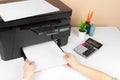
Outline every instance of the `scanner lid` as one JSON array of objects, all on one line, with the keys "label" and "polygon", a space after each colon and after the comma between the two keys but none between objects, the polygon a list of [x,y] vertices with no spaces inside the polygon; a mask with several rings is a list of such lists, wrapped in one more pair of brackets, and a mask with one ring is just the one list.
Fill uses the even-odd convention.
[{"label": "scanner lid", "polygon": [[45,0],[56,7],[57,7],[61,10],[60,11],[49,13],[44,14],[30,17],[20,19],[6,22],[5,23],[1,17],[0,18],[0,28],[5,28],[19,26],[27,24],[39,22],[44,21],[52,20],[56,19],[69,18],[71,16],[72,12],[72,10],[67,6],[65,4],[58,0]]}]

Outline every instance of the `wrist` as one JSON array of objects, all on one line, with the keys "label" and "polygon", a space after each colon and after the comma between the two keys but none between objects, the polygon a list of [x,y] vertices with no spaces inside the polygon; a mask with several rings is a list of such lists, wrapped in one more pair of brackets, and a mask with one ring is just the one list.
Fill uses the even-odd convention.
[{"label": "wrist", "polygon": [[75,67],[74,68],[75,70],[79,70],[79,69],[81,65],[80,63],[76,63]]},{"label": "wrist", "polygon": [[23,78],[22,80],[28,80],[24,78]]},{"label": "wrist", "polygon": [[23,80],[33,80],[32,77],[23,77]]},{"label": "wrist", "polygon": [[73,69],[77,70],[79,68],[80,64],[81,63],[76,62],[78,63],[75,63],[75,64],[73,68]]},{"label": "wrist", "polygon": [[21,80],[31,80],[33,79],[28,79],[24,78]]}]

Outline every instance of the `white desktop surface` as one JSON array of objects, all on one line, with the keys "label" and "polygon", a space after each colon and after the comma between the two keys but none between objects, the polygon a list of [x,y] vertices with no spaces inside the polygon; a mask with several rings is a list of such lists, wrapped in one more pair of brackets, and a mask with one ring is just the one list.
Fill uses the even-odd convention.
[{"label": "white desktop surface", "polygon": [[[76,56],[79,61],[83,64],[87,65],[87,66],[95,68],[105,72],[111,75],[120,79],[120,45],[120,32],[117,28],[113,27],[97,27],[95,31],[95,35],[91,38],[93,38],[98,41],[102,43],[103,45],[101,49],[96,52],[88,58],[86,59],[77,54],[73,51],[73,48],[80,44],[82,41],[78,38],[77,31],[78,33],[78,28],[72,28],[71,35],[69,38],[68,43],[68,44],[62,47],[63,50],[67,52],[70,52]],[[44,71],[38,72],[40,73],[35,74],[35,79],[33,80],[89,80],[86,77],[79,73],[68,68],[64,66],[58,66],[60,67],[52,68]],[[16,59],[8,61],[4,61],[0,59],[0,80],[22,80],[23,74],[23,70],[24,62],[23,58],[19,58],[17,59]],[[86,40],[88,37],[89,36],[86,36]]]}]

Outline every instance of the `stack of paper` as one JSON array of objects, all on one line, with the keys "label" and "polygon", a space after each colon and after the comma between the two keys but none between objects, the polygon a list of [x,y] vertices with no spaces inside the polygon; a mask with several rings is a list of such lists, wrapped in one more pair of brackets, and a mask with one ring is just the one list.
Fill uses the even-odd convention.
[{"label": "stack of paper", "polygon": [[15,20],[28,17],[34,16],[42,14],[54,12],[59,11],[59,8],[57,8],[52,5],[46,1],[44,0],[25,0],[27,1],[22,1],[10,3],[4,4],[0,4],[0,15],[5,22],[13,20]]},{"label": "stack of paper", "polygon": [[24,47],[23,50],[28,60],[36,62],[35,63],[35,67],[36,67],[35,71],[43,70],[46,69],[60,65],[62,65],[66,64],[66,61],[64,59],[64,53],[62,51],[57,45],[54,41],[49,41],[51,42],[47,42],[40,44],[34,45],[32,46]]}]

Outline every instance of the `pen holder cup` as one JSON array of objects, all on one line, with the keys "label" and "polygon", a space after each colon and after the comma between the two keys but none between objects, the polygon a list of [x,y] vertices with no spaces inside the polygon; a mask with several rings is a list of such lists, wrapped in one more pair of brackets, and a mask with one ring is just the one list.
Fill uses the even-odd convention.
[{"label": "pen holder cup", "polygon": [[95,31],[95,26],[96,25],[92,24],[91,25],[89,33],[89,36],[93,36]]}]

